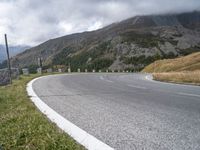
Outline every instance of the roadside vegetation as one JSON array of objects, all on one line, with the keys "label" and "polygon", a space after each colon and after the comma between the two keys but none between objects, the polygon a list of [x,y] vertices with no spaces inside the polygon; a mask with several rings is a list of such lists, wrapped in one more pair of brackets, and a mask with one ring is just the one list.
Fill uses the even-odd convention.
[{"label": "roadside vegetation", "polygon": [[26,86],[27,82],[39,75],[31,75],[29,76],[21,76],[19,80],[14,80],[12,85],[9,85],[0,87],[0,149],[14,149],[18,150],[25,149],[29,150],[29,149],[33,150],[40,149],[54,149],[58,150],[61,149],[68,150],[81,149],[85,148],[75,142],[72,138],[62,131],[56,127],[56,125],[52,123],[36,108],[27,95],[26,90]]},{"label": "roadside vegetation", "polygon": [[142,34],[136,33],[134,30],[133,32],[129,31],[129,32],[122,33],[121,35],[123,38],[123,42],[125,42],[132,43],[133,41],[137,44],[141,46],[143,48],[158,47],[158,43],[161,42],[163,43],[164,41],[158,37],[151,34],[150,33]]},{"label": "roadside vegetation", "polygon": [[200,71],[195,71],[193,72],[178,72],[162,73],[154,73],[153,76],[154,79],[160,81],[172,82],[177,83],[188,83],[196,85],[200,85]]},{"label": "roadside vegetation", "polygon": [[193,84],[200,85],[200,52],[198,52],[186,56],[174,59],[168,59],[156,61],[145,68],[144,68],[142,72],[146,72],[153,73],[153,78],[156,80],[173,82],[180,83],[189,83]]}]

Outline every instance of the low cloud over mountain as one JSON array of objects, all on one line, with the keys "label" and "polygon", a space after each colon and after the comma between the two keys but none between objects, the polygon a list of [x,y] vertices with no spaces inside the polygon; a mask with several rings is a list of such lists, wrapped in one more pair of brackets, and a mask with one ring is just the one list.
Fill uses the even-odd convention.
[{"label": "low cloud over mountain", "polygon": [[[177,1],[157,0],[92,0],[51,0],[0,0],[0,34],[8,33],[9,43],[12,45],[36,45],[40,43],[49,39],[61,36],[72,33],[94,30],[102,27],[111,23],[118,21],[137,15],[156,14],[169,13],[180,12],[184,12],[196,10],[200,10],[200,0],[179,0]],[[3,35],[0,39],[0,44],[3,44]]]}]

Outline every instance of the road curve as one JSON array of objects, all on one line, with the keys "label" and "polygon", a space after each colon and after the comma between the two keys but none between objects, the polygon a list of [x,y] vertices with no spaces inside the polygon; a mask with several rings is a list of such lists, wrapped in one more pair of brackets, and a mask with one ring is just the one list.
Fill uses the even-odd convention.
[{"label": "road curve", "polygon": [[178,150],[189,149],[196,150],[200,149],[200,87],[196,86],[190,86],[174,84],[168,84],[160,82],[148,80],[145,74],[111,74],[101,73],[97,74],[79,74],[47,76],[47,77],[38,79],[33,84],[33,88],[36,94],[49,106],[65,118],[85,131],[99,139],[103,142],[116,149],[121,150],[136,150],[145,149],[152,150],[156,149],[167,150]]}]

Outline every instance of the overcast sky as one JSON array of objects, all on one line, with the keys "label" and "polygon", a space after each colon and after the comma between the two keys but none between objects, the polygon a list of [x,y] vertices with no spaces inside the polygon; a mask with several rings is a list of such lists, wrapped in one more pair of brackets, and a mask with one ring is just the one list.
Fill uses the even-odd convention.
[{"label": "overcast sky", "polygon": [[33,46],[45,41],[49,39],[73,33],[85,31],[89,31],[97,29],[109,24],[115,22],[137,15],[150,14],[166,13],[173,12],[182,12],[187,11],[200,10],[200,0],[0,0],[0,44],[4,44],[4,33],[8,33],[9,43],[12,45],[29,45]]}]

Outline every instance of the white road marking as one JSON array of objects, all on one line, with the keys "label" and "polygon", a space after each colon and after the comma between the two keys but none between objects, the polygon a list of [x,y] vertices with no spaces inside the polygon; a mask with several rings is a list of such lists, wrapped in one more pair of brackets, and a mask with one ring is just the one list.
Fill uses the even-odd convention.
[{"label": "white road marking", "polygon": [[102,76],[99,77],[101,78],[99,79],[104,80],[104,77]]},{"label": "white road marking", "polygon": [[200,97],[200,95],[195,94],[185,93],[180,92],[177,94],[187,96],[197,97]]},{"label": "white road marking", "polygon": [[107,82],[113,83],[115,81],[108,80],[104,80]]},{"label": "white road marking", "polygon": [[146,89],[148,88],[140,86],[134,85],[132,85],[128,84],[127,86],[136,88],[141,89]]},{"label": "white road marking", "polygon": [[105,81],[108,82],[113,83],[113,81],[106,79],[102,76],[100,76],[100,79]]},{"label": "white road marking", "polygon": [[39,79],[47,77],[46,75],[45,77],[41,77],[34,79],[27,84],[27,88],[26,89],[29,96],[32,101],[40,111],[48,117],[52,122],[56,123],[58,127],[64,131],[72,137],[78,142],[84,146],[89,150],[114,150],[114,149],[96,138],[80,128],[75,125],[63,117],[47,105],[38,97],[34,91],[32,86],[35,81]]},{"label": "white road marking", "polygon": [[146,78],[145,79],[150,81],[154,81],[153,80],[152,76],[148,75],[144,77]]}]

